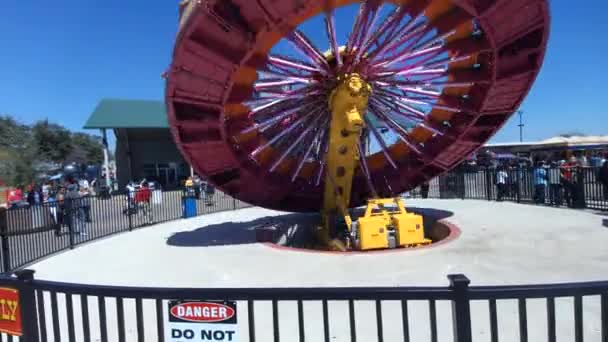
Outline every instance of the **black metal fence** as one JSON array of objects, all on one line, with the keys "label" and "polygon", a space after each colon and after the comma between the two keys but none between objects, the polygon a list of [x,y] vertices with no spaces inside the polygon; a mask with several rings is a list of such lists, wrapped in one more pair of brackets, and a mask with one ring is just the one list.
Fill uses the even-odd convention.
[{"label": "black metal fence", "polygon": [[[511,168],[502,170],[492,169],[454,170],[432,180],[429,185],[428,198],[452,198],[490,200],[502,200],[520,203],[533,203],[583,209],[608,210],[608,183],[604,183],[598,178],[599,168],[580,167],[571,169],[568,179],[563,177],[560,169],[554,168],[545,169],[546,176],[544,184],[539,187],[536,183],[534,168]],[[418,188],[413,194],[418,197],[421,192]]]},{"label": "black metal fence", "polygon": [[[23,321],[23,341],[167,341],[168,300],[207,300],[236,301],[238,327],[235,341],[427,341],[431,342],[452,340],[459,342],[478,340],[518,340],[523,342],[541,340],[553,342],[559,339],[580,342],[584,340],[608,341],[608,282],[596,282],[518,286],[469,286],[469,279],[463,275],[449,275],[449,287],[333,288],[228,288],[204,289],[178,288],[141,288],[72,284],[35,280],[32,271],[17,271],[17,277],[0,277],[0,286],[18,289],[21,295],[21,309]],[[10,341],[15,339],[5,336]]]},{"label": "black metal fence", "polygon": [[141,196],[143,192],[135,192],[105,197],[100,196],[71,199],[6,210],[0,208],[0,272],[9,272],[46,256],[96,239],[150,225],[179,219],[185,216],[185,199],[191,200],[194,207],[193,215],[200,215],[246,207],[250,205],[237,200],[219,191],[212,194],[207,194],[197,197],[185,196],[183,191],[173,191],[167,192],[153,191],[146,196]]}]

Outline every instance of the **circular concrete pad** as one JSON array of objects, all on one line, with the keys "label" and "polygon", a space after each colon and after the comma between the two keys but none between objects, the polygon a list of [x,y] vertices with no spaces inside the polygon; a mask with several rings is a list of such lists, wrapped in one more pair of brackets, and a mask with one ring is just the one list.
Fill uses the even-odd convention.
[{"label": "circular concrete pad", "polygon": [[[256,227],[292,214],[256,208],[214,214],[155,226],[115,236],[51,257],[32,266],[38,279],[97,284],[164,287],[277,287],[340,286],[446,286],[449,273],[465,273],[472,281],[472,285],[519,284],[605,280],[608,273],[608,232],[606,214],[517,204],[466,200],[406,200],[409,207],[424,208],[461,229],[461,236],[449,243],[430,248],[382,253],[336,254],[273,248],[256,242]],[[413,341],[431,341],[429,321],[429,303],[424,301],[408,301],[410,337]],[[499,340],[519,340],[518,305],[516,300],[497,301]],[[527,300],[528,336],[531,341],[547,339],[546,301]],[[350,341],[347,302],[331,301],[329,305],[331,342]],[[357,301],[355,305],[358,340],[376,341],[375,304],[369,301]],[[586,341],[600,339],[601,316],[598,296],[583,297],[584,337]],[[400,302],[384,302],[382,306],[384,335],[387,341],[403,340]],[[569,340],[574,338],[573,298],[557,298],[556,303],[557,337]],[[323,340],[321,302],[304,302],[306,340]],[[296,304],[282,301],[279,305],[281,340],[296,340],[298,331]],[[471,302],[473,333],[476,340],[490,340],[487,300]],[[450,301],[436,301],[438,341],[453,341]],[[271,303],[260,302],[255,305],[257,340],[272,340]],[[133,302],[126,301],[127,340],[136,340]],[[108,297],[107,308],[110,340],[116,340],[115,301]],[[247,341],[247,302],[239,302],[239,315],[244,318],[239,325],[240,340]],[[145,341],[156,341],[154,320],[145,320]],[[144,312],[154,313],[154,301],[144,301]],[[97,303],[94,297],[89,297],[89,309],[96,313]],[[59,297],[59,314],[64,316],[64,298]],[[93,323],[92,338],[100,336],[98,325]],[[52,331],[50,317],[47,321],[47,331]],[[81,318],[76,316],[77,334]],[[67,322],[62,319],[62,336]],[[75,298],[74,307],[79,307],[79,299]]]},{"label": "circular concrete pad", "polygon": [[32,266],[40,279],[114,285],[197,287],[350,286],[447,285],[446,274],[465,273],[475,285],[546,283],[603,280],[608,272],[608,228],[602,224],[607,217],[592,212],[493,202],[465,200],[406,200],[408,207],[431,208],[446,221],[459,227],[462,232],[459,238],[447,244],[427,249],[407,250],[391,253],[349,254],[313,253],[302,251],[271,248],[265,244],[255,243],[256,226],[279,215],[293,214],[255,208],[213,214],[192,219],[163,224],[108,238],[44,260]]}]

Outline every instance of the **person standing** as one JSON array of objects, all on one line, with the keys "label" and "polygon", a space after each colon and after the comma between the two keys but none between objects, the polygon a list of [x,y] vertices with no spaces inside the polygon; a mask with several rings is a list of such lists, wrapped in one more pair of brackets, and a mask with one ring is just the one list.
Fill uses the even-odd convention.
[{"label": "person standing", "polygon": [[430,185],[428,181],[424,181],[420,187],[421,189],[421,195],[423,199],[427,199],[428,197]]},{"label": "person standing", "polygon": [[67,186],[67,191],[65,195],[64,205],[65,207],[65,217],[68,228],[69,233],[76,234],[80,233],[80,228],[78,225],[80,213],[81,206],[80,199],[81,197],[76,184],[71,184]]},{"label": "person standing", "polygon": [[560,169],[558,168],[556,163],[552,163],[551,167],[548,171],[549,188],[550,204],[553,206],[562,206],[562,191]]},{"label": "person standing", "polygon": [[574,167],[572,163],[566,162],[561,165],[560,170],[560,178],[563,190],[564,190],[564,198],[568,207],[573,208],[573,175],[572,168]]},{"label": "person standing", "polygon": [[535,188],[534,200],[536,204],[545,204],[545,195],[547,184],[547,172],[544,167],[544,163],[542,161],[537,163],[537,167],[534,170],[533,176]]},{"label": "person standing", "polygon": [[603,190],[603,199],[604,201],[608,201],[608,161],[604,161],[603,164],[598,173],[598,181],[602,184]]},{"label": "person standing", "polygon": [[504,167],[500,167],[496,175],[497,197],[497,201],[502,201],[506,193],[507,187],[507,183],[508,175]]}]

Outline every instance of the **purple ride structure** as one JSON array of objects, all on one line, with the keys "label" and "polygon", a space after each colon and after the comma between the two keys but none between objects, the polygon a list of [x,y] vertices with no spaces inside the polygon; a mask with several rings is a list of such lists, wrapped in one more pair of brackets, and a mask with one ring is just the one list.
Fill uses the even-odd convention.
[{"label": "purple ride structure", "polygon": [[[180,24],[172,64],[167,76],[166,99],[172,132],[181,151],[197,172],[234,197],[258,206],[289,211],[318,211],[322,208],[330,112],[327,101],[339,75],[357,72],[372,88],[360,144],[361,161],[353,179],[350,206],[362,205],[374,192],[381,197],[389,197],[408,190],[456,166],[495,134],[520,105],[536,77],[543,61],[549,32],[549,13],[547,0],[410,0],[406,1],[286,0],[192,0],[182,2]],[[312,26],[313,34],[305,32]]]}]

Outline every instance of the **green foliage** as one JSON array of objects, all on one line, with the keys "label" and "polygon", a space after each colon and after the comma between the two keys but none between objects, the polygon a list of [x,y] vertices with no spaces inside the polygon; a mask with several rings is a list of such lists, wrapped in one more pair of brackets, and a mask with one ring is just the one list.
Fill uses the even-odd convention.
[{"label": "green foliage", "polygon": [[0,179],[9,184],[15,186],[30,184],[35,180],[36,173],[35,168],[36,163],[52,162],[60,164],[75,162],[82,164],[100,164],[103,160],[103,145],[99,137],[83,133],[72,133],[61,125],[50,123],[46,120],[38,122],[31,126],[22,124],[10,116],[6,115],[0,115]]},{"label": "green foliage", "polygon": [[65,161],[73,149],[71,134],[68,130],[61,126],[56,124],[49,124],[48,121],[39,121],[32,128],[32,132],[36,149],[41,160],[61,163]]}]

